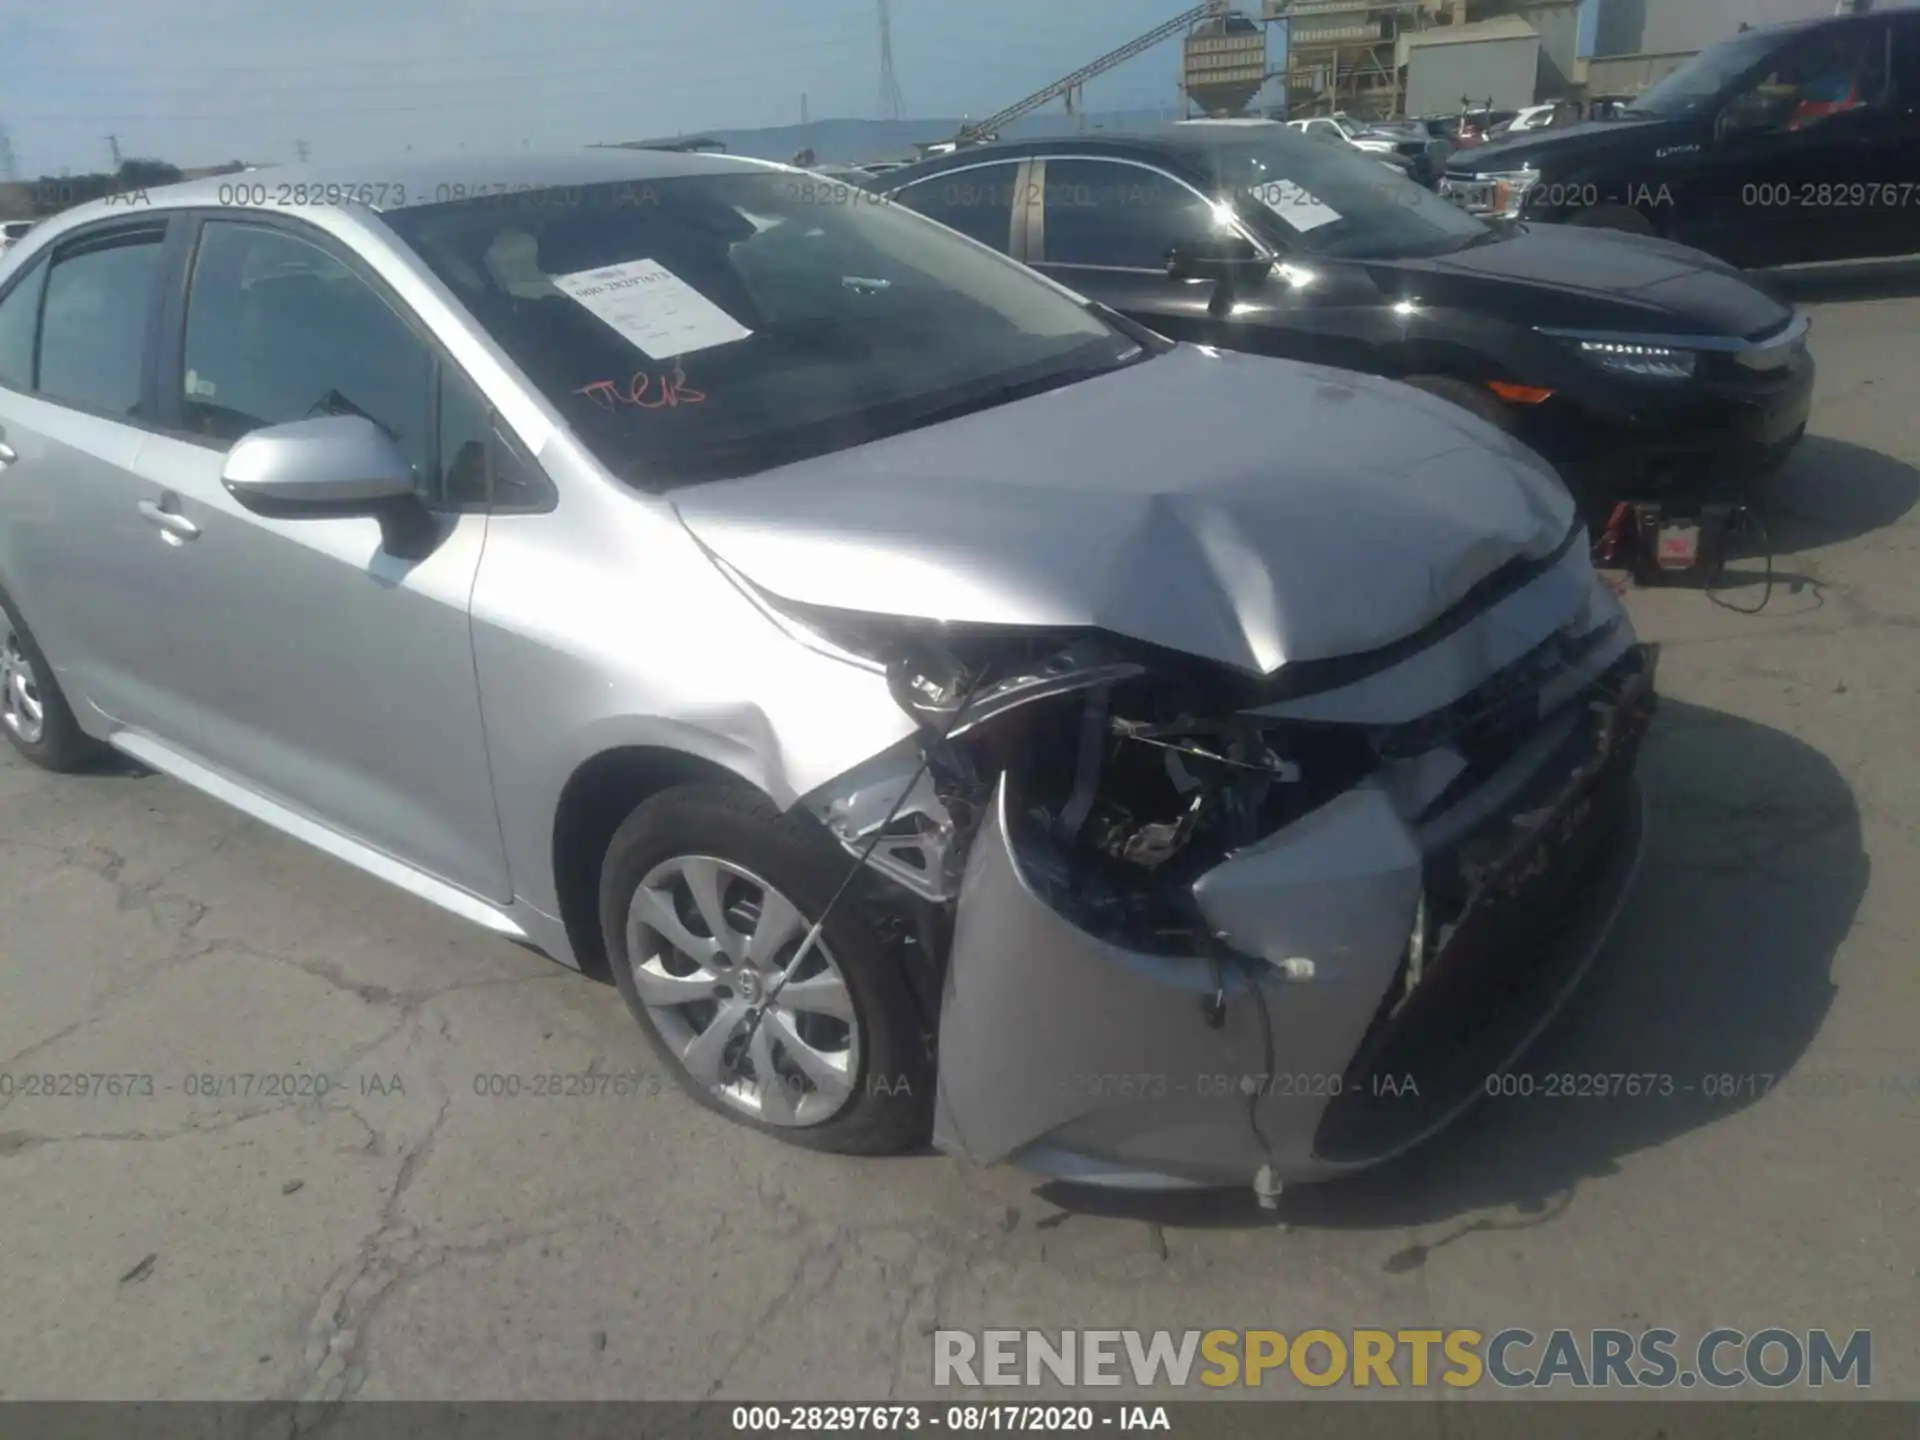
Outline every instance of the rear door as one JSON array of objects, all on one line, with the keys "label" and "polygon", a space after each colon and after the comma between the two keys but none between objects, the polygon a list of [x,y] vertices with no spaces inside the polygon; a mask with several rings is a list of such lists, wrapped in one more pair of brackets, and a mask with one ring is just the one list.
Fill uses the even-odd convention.
[{"label": "rear door", "polygon": [[174,640],[191,618],[182,587],[186,543],[174,502],[163,487],[140,475],[137,461],[157,423],[148,342],[158,302],[169,225],[151,217],[81,228],[11,277],[0,305],[0,579],[83,719],[98,711],[88,728],[126,727],[191,744],[197,716],[174,667]]},{"label": "rear door", "polygon": [[1204,341],[1215,336],[1220,325],[1208,312],[1217,286],[1212,281],[1176,280],[1167,275],[1167,255],[1177,245],[1195,245],[1220,234],[1214,205],[1199,191],[1165,171],[1138,162],[1086,157],[1050,157],[1036,162],[1029,183],[1042,202],[1028,219],[1024,260],[1061,283],[1179,340]]},{"label": "rear door", "polygon": [[[469,598],[487,534],[489,497],[473,478],[478,392],[367,265],[325,234],[294,219],[223,213],[200,217],[162,333],[174,338],[156,367],[167,433],[155,436],[138,461],[147,482],[173,496],[198,535],[184,550],[194,614],[180,635],[179,675],[201,708],[204,763],[250,790],[477,896],[510,900],[482,729],[469,626]],[[245,509],[220,482],[232,444],[255,429],[328,413],[362,413],[386,430],[409,460],[436,525],[425,553],[390,554],[378,519],[362,516],[271,518]]]}]

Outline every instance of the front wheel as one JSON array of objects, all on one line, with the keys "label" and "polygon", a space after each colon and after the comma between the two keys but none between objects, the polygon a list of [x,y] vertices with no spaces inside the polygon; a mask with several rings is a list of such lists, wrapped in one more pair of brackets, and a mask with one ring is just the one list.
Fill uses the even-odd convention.
[{"label": "front wheel", "polygon": [[931,1126],[933,1070],[906,978],[855,901],[858,882],[829,916],[815,945],[799,954],[853,862],[824,835],[744,789],[698,785],[670,789],[640,805],[615,834],[602,872],[601,919],[611,970],[625,1000],[657,1051],[690,1093],[712,1109],[805,1147],[850,1154],[898,1153],[924,1142]]}]

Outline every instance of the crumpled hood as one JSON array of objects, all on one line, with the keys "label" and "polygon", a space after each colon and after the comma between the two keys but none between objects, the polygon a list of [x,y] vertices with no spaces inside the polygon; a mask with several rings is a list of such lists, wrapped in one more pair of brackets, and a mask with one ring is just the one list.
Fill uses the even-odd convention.
[{"label": "crumpled hood", "polygon": [[1575,521],[1572,500],[1547,463],[1462,408],[1390,381],[1290,362],[1184,346],[1108,375],[941,424],[747,477],[684,487],[669,497],[695,538],[753,583],[777,597],[855,612],[1008,626],[1093,627],[1265,675],[1285,664],[1372,651],[1422,629],[1506,563],[1551,554]]}]

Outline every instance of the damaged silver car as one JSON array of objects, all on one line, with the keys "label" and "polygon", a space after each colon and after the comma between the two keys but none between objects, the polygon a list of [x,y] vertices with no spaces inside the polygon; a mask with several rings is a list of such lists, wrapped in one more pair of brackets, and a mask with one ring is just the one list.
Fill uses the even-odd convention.
[{"label": "damaged silver car", "polygon": [[931,221],[804,172],[717,156],[598,151],[532,164],[394,167],[380,188],[315,171],[157,189],[140,213],[85,206],[44,224],[0,270],[0,726],[21,754],[58,770],[109,745],[440,905],[617,983],[645,1033],[702,1102],[804,1145],[867,1154],[919,1145],[1107,1185],[1281,1184],[1378,1162],[1438,1130],[1523,1050],[1588,968],[1629,883],[1641,841],[1635,758],[1653,708],[1653,658],[1593,570],[1572,503],[1546,463],[1456,406],[1383,380],[1166,342]]}]

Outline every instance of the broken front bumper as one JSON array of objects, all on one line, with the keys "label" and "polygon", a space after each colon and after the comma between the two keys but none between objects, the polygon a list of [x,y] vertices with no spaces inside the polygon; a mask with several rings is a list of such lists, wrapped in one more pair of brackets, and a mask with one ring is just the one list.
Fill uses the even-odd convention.
[{"label": "broken front bumper", "polygon": [[1418,813],[1388,785],[1363,785],[1211,870],[1193,890],[1221,945],[1218,955],[1173,957],[1133,952],[1086,933],[1047,903],[1025,875],[1005,778],[969,854],[941,1011],[935,1144],[984,1164],[1009,1161],[1058,1178],[1143,1187],[1247,1184],[1264,1164],[1281,1180],[1320,1179],[1380,1162],[1437,1132],[1469,1106],[1558,1012],[1594,959],[1630,884],[1640,852],[1643,813],[1633,765],[1652,709],[1653,652],[1634,648],[1597,688],[1543,723],[1532,741],[1437,814]]}]

